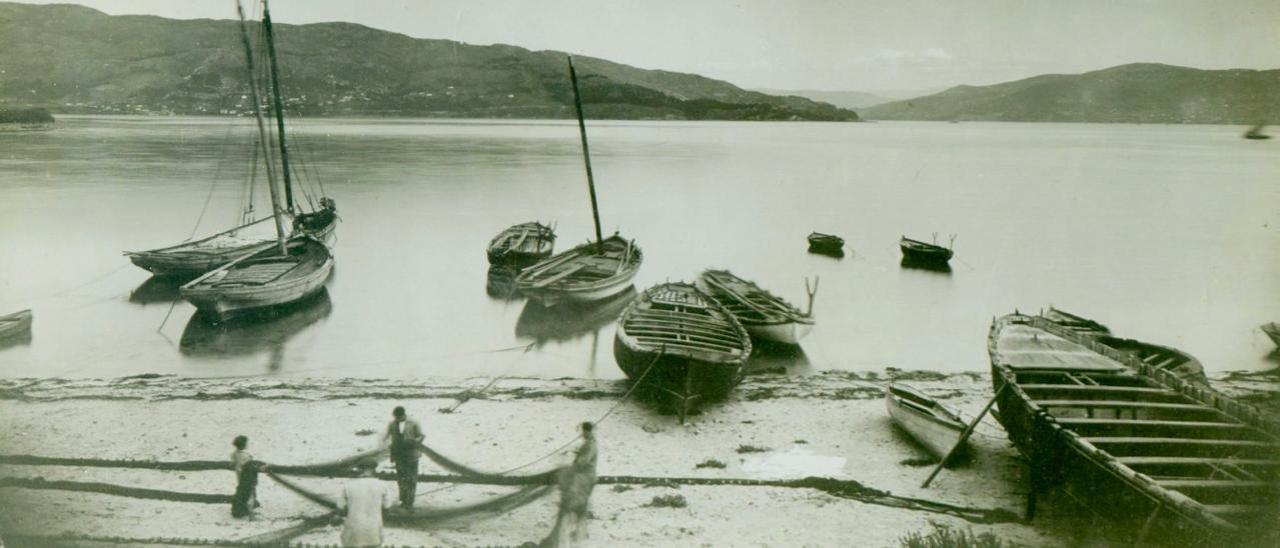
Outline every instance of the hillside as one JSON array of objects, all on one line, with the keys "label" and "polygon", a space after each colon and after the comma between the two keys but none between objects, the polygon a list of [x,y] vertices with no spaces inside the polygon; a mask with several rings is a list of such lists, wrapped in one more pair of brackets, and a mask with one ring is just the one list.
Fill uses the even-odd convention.
[{"label": "hillside", "polygon": [[865,118],[885,120],[980,120],[992,121],[1241,124],[1280,121],[1280,103],[1275,100],[1280,89],[1280,70],[1206,70],[1157,64],[1130,64],[1076,75],[1045,75],[989,86],[957,86],[933,95],[878,105],[861,111]]},{"label": "hillside", "polygon": [[[229,20],[173,20],[150,16],[110,16],[82,6],[0,4],[0,106],[45,106],[56,112],[104,112],[196,114],[241,113],[246,109],[243,60],[236,22]],[[564,53],[503,45],[479,46],[444,40],[420,39],[348,23],[322,23],[303,25],[274,25],[288,110],[305,115],[351,115],[558,118],[573,116]],[[696,75],[642,69],[580,55],[576,58],[587,114],[594,118],[643,119],[805,120],[858,120],[854,112],[799,97],[777,97],[741,89],[729,83]]]},{"label": "hillside", "polygon": [[771,95],[788,96],[797,96],[833,105],[842,108],[858,110],[893,101],[897,98],[867,92],[855,91],[794,90],[764,89],[755,89],[757,91]]}]

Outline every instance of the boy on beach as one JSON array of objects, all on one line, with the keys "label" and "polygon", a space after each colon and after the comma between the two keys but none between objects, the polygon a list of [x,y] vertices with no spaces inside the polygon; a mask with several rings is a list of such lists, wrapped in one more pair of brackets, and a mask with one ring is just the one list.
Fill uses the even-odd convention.
[{"label": "boy on beach", "polygon": [[254,510],[260,506],[256,497],[257,473],[261,467],[259,462],[254,460],[252,456],[247,450],[248,438],[242,434],[234,438],[233,443],[235,449],[230,457],[237,479],[237,484],[232,504],[232,516],[237,518],[251,516]]},{"label": "boy on beach", "polygon": [[561,496],[559,512],[555,526],[549,536],[542,543],[543,547],[564,548],[583,545],[587,537],[588,504],[597,479],[596,468],[598,453],[593,422],[583,422],[580,426],[583,442],[576,451],[573,462],[561,470],[557,478]]},{"label": "boy on beach", "polygon": [[374,459],[364,459],[357,463],[358,477],[345,484],[338,502],[338,507],[345,511],[341,541],[343,546],[354,547],[381,546],[383,533],[383,509],[393,506],[390,490],[373,475],[378,462]]},{"label": "boy on beach", "polygon": [[401,506],[406,509],[412,509],[416,494],[419,454],[419,445],[423,442],[424,436],[418,423],[408,418],[404,408],[398,405],[393,411],[393,419],[389,424],[383,440],[383,444],[389,444],[391,458],[395,465]]}]

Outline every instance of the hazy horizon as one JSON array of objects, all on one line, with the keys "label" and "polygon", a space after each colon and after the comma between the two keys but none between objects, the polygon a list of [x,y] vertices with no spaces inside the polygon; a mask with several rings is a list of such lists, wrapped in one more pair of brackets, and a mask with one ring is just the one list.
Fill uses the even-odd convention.
[{"label": "hazy horizon", "polygon": [[[1206,69],[1280,69],[1280,48],[1274,47],[1274,27],[1280,20],[1280,2],[1242,0],[1221,4],[1184,0],[1169,1],[1141,0],[1030,4],[1015,0],[992,0],[937,4],[923,1],[843,3],[829,0],[660,2],[639,5],[581,0],[503,3],[492,0],[369,0],[359,3],[330,0],[276,0],[270,4],[275,21],[292,24],[344,21],[421,38],[454,40],[472,44],[509,44],[535,50],[560,50],[645,68],[700,74],[752,89],[855,91],[884,94],[943,89],[960,84],[986,85],[1051,73],[1082,73],[1135,62],[1160,63]],[[235,11],[231,1],[171,2],[164,0],[84,0],[75,3],[113,15],[153,15],[177,19],[232,19]],[[28,4],[69,3],[38,0],[20,0]]]}]

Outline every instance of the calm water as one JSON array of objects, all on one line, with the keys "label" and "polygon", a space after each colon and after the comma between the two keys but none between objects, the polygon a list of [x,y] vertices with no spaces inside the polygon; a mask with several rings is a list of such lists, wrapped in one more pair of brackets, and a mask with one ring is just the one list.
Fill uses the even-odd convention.
[{"label": "calm water", "polygon": [[[1280,318],[1280,142],[1244,141],[1235,127],[1130,125],[878,123],[872,124],[599,122],[590,128],[605,230],[620,228],[647,252],[636,286],[692,278],[705,267],[727,267],[804,306],[804,277],[821,277],[815,312],[820,321],[799,355],[766,357],[760,365],[788,365],[792,371],[900,368],[986,369],[985,334],[993,315],[1054,305],[1099,319],[1119,334],[1182,347],[1216,370],[1274,368],[1273,346],[1255,327]],[[484,246],[504,226],[530,220],[558,222],[559,251],[586,240],[593,231],[575,127],[567,122],[300,120],[291,136],[340,208],[336,273],[321,298],[267,323],[214,328],[193,319],[194,309],[121,257],[120,250],[165,246],[187,238],[209,197],[199,235],[232,227],[245,196],[251,140],[248,122],[198,118],[66,117],[53,132],[0,135],[0,311],[35,308],[33,339],[0,350],[0,376],[112,376],[152,372],[202,376],[260,375],[622,377],[612,358],[613,321],[622,301],[591,311],[546,311],[488,294]],[[898,235],[928,239],[958,234],[953,273],[943,274],[899,267]],[[840,261],[806,253],[805,236],[812,230],[842,234],[853,252]]]}]

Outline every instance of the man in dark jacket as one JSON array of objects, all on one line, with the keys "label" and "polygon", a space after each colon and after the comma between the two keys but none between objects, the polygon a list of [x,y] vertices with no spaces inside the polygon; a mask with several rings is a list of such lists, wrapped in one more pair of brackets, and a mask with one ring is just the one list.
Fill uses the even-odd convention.
[{"label": "man in dark jacket", "polygon": [[389,444],[391,458],[396,468],[400,505],[407,510],[413,507],[415,497],[418,471],[419,447],[423,440],[424,436],[418,423],[408,418],[403,407],[397,406],[393,411],[393,420],[389,424],[384,439],[384,444]]}]

